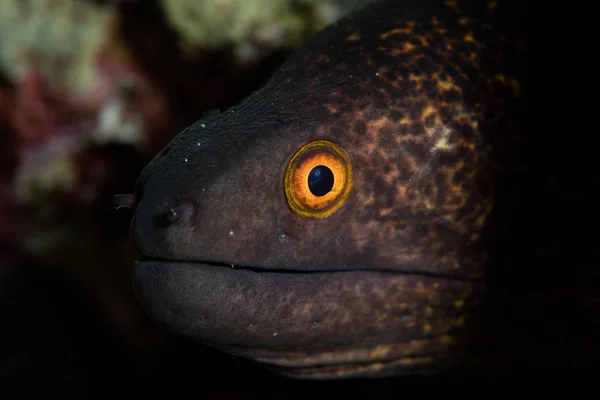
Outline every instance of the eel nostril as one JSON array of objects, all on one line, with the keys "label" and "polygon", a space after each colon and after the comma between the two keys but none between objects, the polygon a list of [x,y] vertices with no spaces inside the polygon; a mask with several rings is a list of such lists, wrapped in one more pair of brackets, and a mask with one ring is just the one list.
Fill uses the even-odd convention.
[{"label": "eel nostril", "polygon": [[120,195],[115,195],[112,200],[113,206],[115,209],[126,208],[134,208],[136,204],[135,196],[132,194],[118,194]]},{"label": "eel nostril", "polygon": [[166,216],[167,221],[171,222],[175,222],[179,220],[181,218],[181,214],[179,212],[176,208],[169,210]]},{"label": "eel nostril", "polygon": [[191,203],[183,203],[169,209],[165,212],[160,213],[155,221],[159,227],[166,227],[180,222],[184,222],[188,220],[192,217],[194,208]]}]

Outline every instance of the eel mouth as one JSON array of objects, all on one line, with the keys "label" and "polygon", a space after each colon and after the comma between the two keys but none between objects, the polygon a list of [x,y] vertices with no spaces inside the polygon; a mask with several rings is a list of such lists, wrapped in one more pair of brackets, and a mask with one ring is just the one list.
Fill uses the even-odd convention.
[{"label": "eel mouth", "polygon": [[359,270],[313,271],[279,270],[217,262],[199,262],[168,260],[142,256],[134,267],[134,289],[148,315],[158,324],[168,330],[237,356],[252,359],[281,374],[312,379],[357,376],[378,376],[401,373],[420,373],[438,371],[446,365],[457,342],[456,330],[462,326],[466,307],[457,307],[458,302],[464,303],[473,290],[473,282],[422,275]]},{"label": "eel mouth", "polygon": [[163,264],[166,268],[170,264],[181,264],[189,267],[200,266],[229,269],[230,270],[244,270],[259,273],[298,274],[332,274],[356,272],[369,272],[393,275],[400,275],[421,277],[428,278],[435,278],[443,280],[453,280],[461,282],[466,282],[477,283],[482,281],[481,278],[459,276],[452,274],[447,274],[421,271],[403,270],[395,270],[386,268],[378,269],[377,268],[327,269],[320,268],[316,269],[296,269],[288,267],[281,267],[279,268],[270,266],[241,264],[221,261],[200,260],[173,259],[150,256],[143,254],[134,261],[136,265],[150,262]]},{"label": "eel mouth", "polygon": [[146,255],[142,253],[135,262],[136,265],[150,262],[157,263],[161,263],[167,266],[174,263],[185,264],[191,266],[195,264],[209,266],[214,267],[234,269],[245,269],[258,271],[260,268],[255,267],[237,266],[231,263],[203,260],[193,261],[187,260],[169,259],[150,256]]}]

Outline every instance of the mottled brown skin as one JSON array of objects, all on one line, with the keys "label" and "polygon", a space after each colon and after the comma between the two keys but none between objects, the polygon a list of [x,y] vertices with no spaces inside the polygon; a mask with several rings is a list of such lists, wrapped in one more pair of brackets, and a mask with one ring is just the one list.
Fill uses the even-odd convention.
[{"label": "mottled brown skin", "polygon": [[[573,241],[549,233],[559,231],[541,217],[563,200],[547,196],[541,185],[555,170],[547,164],[544,145],[529,139],[526,67],[528,46],[518,10],[500,1],[405,1],[376,3],[330,27],[300,49],[264,87],[237,106],[220,115],[202,119],[178,135],[141,173],[136,191],[137,208],[132,225],[133,238],[145,257],[135,268],[135,288],[150,317],[168,329],[236,355],[251,358],[288,375],[307,377],[366,376],[468,370],[511,370],[528,365],[563,366],[579,354],[577,343],[591,344],[598,331],[591,314],[597,311],[596,272],[574,263],[566,277],[561,257],[541,252],[539,236],[527,237],[527,227],[548,233],[544,248],[560,249],[573,261]],[[291,156],[306,143],[321,139],[333,141],[346,151],[352,163],[354,183],[345,204],[328,218],[316,219],[295,215],[286,202],[282,178]],[[568,298],[571,323],[552,324],[559,309],[567,304],[553,290]],[[562,356],[560,340],[566,338],[574,347]],[[556,271],[561,280],[546,279]],[[543,338],[550,331],[554,339]]]}]

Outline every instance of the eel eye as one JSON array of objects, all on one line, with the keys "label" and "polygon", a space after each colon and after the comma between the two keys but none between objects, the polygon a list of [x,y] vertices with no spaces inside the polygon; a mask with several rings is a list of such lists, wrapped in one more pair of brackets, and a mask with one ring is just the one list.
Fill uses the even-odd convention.
[{"label": "eel eye", "polygon": [[286,168],[284,179],[284,185],[287,201],[291,209],[298,214],[308,217],[319,218],[327,217],[341,207],[348,195],[352,185],[352,172],[350,160],[346,153],[337,145],[329,141],[318,140],[306,144],[293,155]]}]

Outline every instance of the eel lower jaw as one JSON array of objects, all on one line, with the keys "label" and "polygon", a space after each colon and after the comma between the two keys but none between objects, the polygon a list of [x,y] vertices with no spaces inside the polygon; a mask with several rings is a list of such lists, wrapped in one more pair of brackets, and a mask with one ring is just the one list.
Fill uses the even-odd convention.
[{"label": "eel lower jaw", "polygon": [[453,359],[454,350],[462,345],[464,319],[468,312],[468,299],[475,288],[475,282],[412,274],[354,270],[334,271],[317,271],[277,270],[234,265],[226,263],[179,261],[142,257],[134,268],[134,289],[149,317],[165,329],[236,356],[251,359],[281,374],[297,378],[320,379],[366,376],[385,376],[395,374],[419,374],[444,371]]}]

